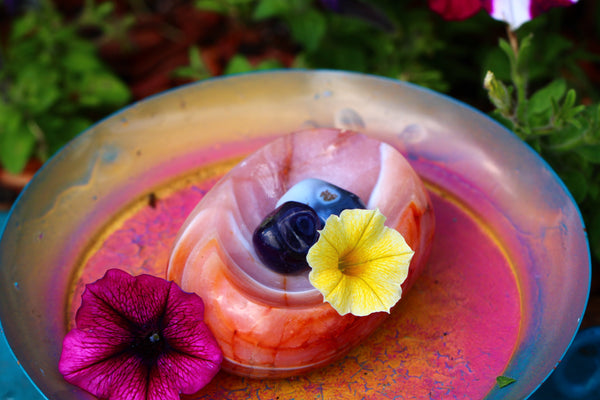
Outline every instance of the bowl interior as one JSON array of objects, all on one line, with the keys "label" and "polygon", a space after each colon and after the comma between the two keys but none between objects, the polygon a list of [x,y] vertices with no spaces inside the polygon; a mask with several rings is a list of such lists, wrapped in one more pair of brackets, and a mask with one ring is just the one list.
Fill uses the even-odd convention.
[{"label": "bowl interior", "polygon": [[88,397],[62,379],[57,370],[62,340],[66,332],[66,313],[72,282],[77,277],[75,268],[89,241],[109,219],[133,200],[189,170],[220,160],[224,153],[241,155],[276,136],[307,127],[336,127],[360,131],[387,141],[403,152],[420,175],[461,199],[493,228],[512,262],[521,295],[523,319],[517,347],[505,373],[520,379],[502,390],[492,389],[487,398],[526,398],[543,382],[560,360],[576,332],[586,305],[590,282],[589,248],[579,212],[567,190],[546,163],[511,133],[477,111],[441,95],[405,83],[359,74],[329,71],[280,71],[209,80],[177,89],[136,104],[108,118],[76,138],[43,167],[15,204],[0,242],[0,316],[7,339],[24,370],[44,394],[50,399],[75,399]]}]

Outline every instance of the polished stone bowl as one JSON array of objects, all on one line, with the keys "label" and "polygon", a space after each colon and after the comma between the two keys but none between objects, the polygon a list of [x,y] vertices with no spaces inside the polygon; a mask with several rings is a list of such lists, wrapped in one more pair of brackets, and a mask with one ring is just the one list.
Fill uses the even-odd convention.
[{"label": "polished stone bowl", "polygon": [[110,218],[135,199],[191,169],[219,160],[223,149],[236,142],[260,142],[269,137],[309,127],[318,126],[353,129],[384,139],[402,151],[423,178],[459,199],[493,229],[513,267],[521,296],[522,323],[516,348],[504,374],[519,378],[505,389],[492,388],[487,399],[524,398],[533,392],[556,367],[576,334],[587,303],[591,276],[588,244],[580,214],[569,192],[548,165],[517,137],[481,113],[447,97],[403,82],[360,74],[330,71],[279,71],[208,80],[152,97],[113,115],[77,137],[43,166],[13,207],[0,243],[0,317],[7,340],[24,371],[47,398],[64,400],[90,398],[85,393],[65,382],[57,369],[62,340],[68,328],[67,311],[78,264],[91,239]]}]

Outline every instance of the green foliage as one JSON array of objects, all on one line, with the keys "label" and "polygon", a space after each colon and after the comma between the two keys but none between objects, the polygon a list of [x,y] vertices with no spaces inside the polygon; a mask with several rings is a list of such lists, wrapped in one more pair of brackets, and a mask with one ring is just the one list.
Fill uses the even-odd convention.
[{"label": "green foliage", "polygon": [[552,167],[562,179],[579,205],[588,228],[588,233],[593,254],[596,260],[600,260],[600,209],[598,205],[600,198],[600,104],[583,105],[578,103],[575,90],[569,89],[565,80],[561,78],[556,78],[532,92],[528,92],[531,57],[535,43],[531,36],[527,36],[518,43],[516,36],[511,36],[511,43],[501,39],[499,46],[509,60],[510,72],[510,82],[505,83],[497,79],[493,73],[487,73],[484,85],[495,108],[492,115],[534,148]]},{"label": "green foliage", "polygon": [[199,80],[207,78],[211,76],[210,72],[203,61],[199,50],[197,46],[193,46],[188,49],[189,65],[176,68],[173,72],[173,76],[186,79],[195,80]]},{"label": "green foliage", "polygon": [[73,26],[79,28],[88,29],[92,28],[102,33],[100,36],[100,41],[114,39],[120,42],[124,41],[130,28],[134,22],[134,16],[128,14],[118,17],[114,17],[115,5],[113,2],[103,2],[96,5],[95,0],[84,0],[84,5],[81,12],[75,21],[73,21]]},{"label": "green foliage", "polygon": [[[308,68],[341,69],[376,74],[405,80],[445,92],[448,88],[441,71],[435,65],[433,56],[444,44],[436,38],[431,14],[427,9],[410,7],[399,2],[381,0],[373,3],[387,15],[396,28],[391,31],[385,30],[372,21],[355,15],[343,15],[323,9],[316,0],[197,0],[195,4],[200,8],[216,10],[234,17],[242,15],[241,22],[250,25],[272,20],[279,20],[287,28],[292,41],[300,46],[300,50],[296,57],[295,67]],[[227,68],[225,73],[262,69],[264,65],[258,66],[242,65],[243,54],[238,54]],[[278,65],[271,60],[269,67],[274,67]]]},{"label": "green foliage", "polygon": [[[350,70],[405,80],[449,94],[482,110],[489,110],[486,92],[493,107],[492,115],[540,153],[566,183],[582,211],[596,261],[600,259],[600,91],[583,68],[588,64],[600,63],[600,56],[589,52],[579,42],[595,35],[572,36],[577,31],[568,20],[562,20],[565,9],[554,9],[525,24],[498,44],[496,38],[504,35],[506,26],[483,11],[465,21],[445,22],[421,2],[402,2],[395,0],[362,1],[375,10],[331,12],[317,0],[194,0],[197,8],[224,13],[235,30],[243,27],[258,32],[266,26],[276,28],[295,49],[294,67]],[[106,37],[121,39],[132,24],[132,16],[114,18],[114,3],[85,0],[83,10],[75,20],[65,23],[47,0],[41,0],[41,8],[17,18],[5,43],[0,76],[0,165],[17,172],[33,154],[44,160],[69,139],[94,121],[129,101],[129,90],[102,63],[96,55],[96,43]],[[278,60],[261,59],[254,43],[246,54],[243,47],[226,64],[224,73],[229,74],[283,67]],[[176,69],[172,76],[195,80],[208,78],[211,74],[203,61],[199,46],[189,48],[189,64]],[[103,34],[91,40],[83,40],[77,33],[90,27]],[[381,11],[386,21],[378,20],[377,10]],[[486,91],[481,90],[482,77]]]},{"label": "green foliage", "polygon": [[496,379],[498,387],[501,388],[503,388],[517,381],[513,378],[508,377],[504,376],[498,376]]},{"label": "green foliage", "polygon": [[277,61],[268,59],[261,62],[256,65],[252,65],[249,60],[245,57],[241,55],[235,55],[229,62],[223,74],[231,74],[244,73],[254,71],[258,71],[281,68],[283,66]]},{"label": "green foliage", "polygon": [[233,18],[246,20],[250,18],[256,0],[195,0],[195,6],[199,9],[213,11],[232,16]]},{"label": "green foliage", "polygon": [[[14,20],[6,46],[2,54],[3,67],[0,71],[0,127],[0,165],[14,173],[21,171],[31,157],[37,157],[43,161],[64,145],[69,140],[104,115],[126,104],[130,98],[129,89],[99,60],[94,44],[78,36],[76,23],[66,24],[50,3],[43,1],[39,9],[28,12]],[[105,17],[109,10],[100,6],[97,17]]]}]

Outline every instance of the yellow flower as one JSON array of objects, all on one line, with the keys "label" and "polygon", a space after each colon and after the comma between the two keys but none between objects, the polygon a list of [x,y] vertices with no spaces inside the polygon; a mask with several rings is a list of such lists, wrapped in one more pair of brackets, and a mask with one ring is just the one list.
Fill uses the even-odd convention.
[{"label": "yellow flower", "polygon": [[385,217],[379,210],[347,209],[338,216],[332,215],[328,218],[318,240],[309,250],[307,260],[312,269],[309,275],[310,283],[321,292],[324,298],[341,315],[351,313],[357,316],[364,316],[374,312],[384,311],[389,313],[391,307],[397,303],[402,293],[401,285],[406,279],[410,262],[414,253],[399,232],[384,225]]}]

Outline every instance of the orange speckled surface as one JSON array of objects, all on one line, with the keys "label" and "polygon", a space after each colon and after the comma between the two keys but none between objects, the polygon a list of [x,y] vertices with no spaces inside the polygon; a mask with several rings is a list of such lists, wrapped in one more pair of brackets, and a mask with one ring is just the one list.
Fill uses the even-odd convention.
[{"label": "orange speckled surface", "polygon": [[[205,389],[185,399],[234,398],[336,398],[471,399],[485,397],[495,384],[495,378],[503,373],[517,343],[521,316],[520,295],[510,264],[490,232],[473,216],[445,194],[431,192],[437,220],[437,230],[429,263],[424,273],[396,307],[380,329],[341,360],[307,375],[290,379],[272,380],[256,380],[234,376],[221,372]],[[211,179],[178,190],[163,197],[152,198],[147,204],[137,209],[105,235],[85,263],[79,280],[75,282],[73,302],[70,306],[70,319],[79,304],[79,298],[85,284],[100,278],[109,267],[120,267],[136,274],[147,273],[164,276],[168,254],[178,229],[194,206],[215,181]]]}]

